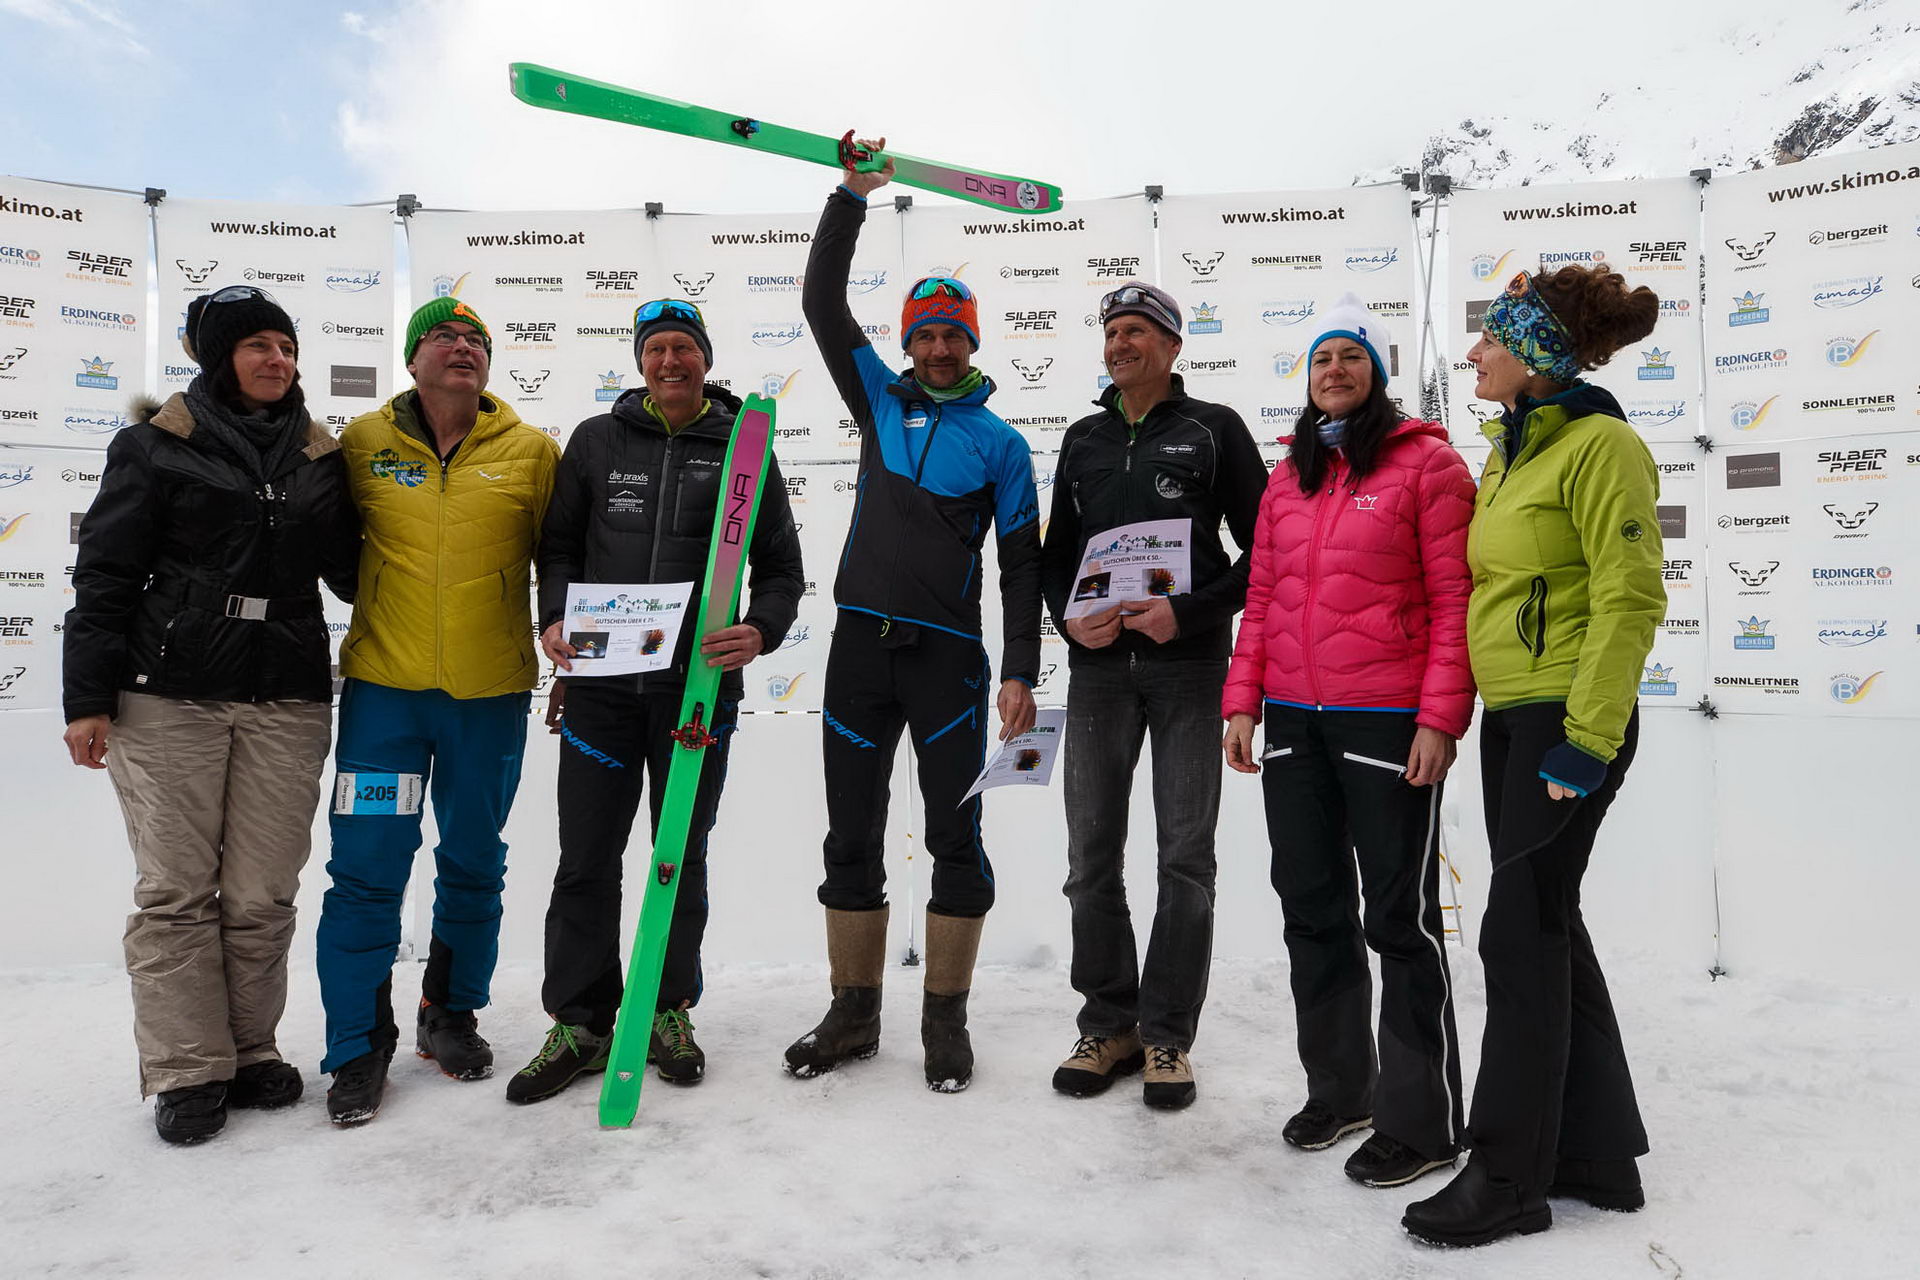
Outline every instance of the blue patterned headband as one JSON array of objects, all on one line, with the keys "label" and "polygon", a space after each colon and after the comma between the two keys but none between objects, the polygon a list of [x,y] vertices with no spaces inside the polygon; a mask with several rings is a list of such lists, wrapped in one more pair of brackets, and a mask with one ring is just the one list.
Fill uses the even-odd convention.
[{"label": "blue patterned headband", "polygon": [[1573,340],[1565,327],[1539,294],[1527,272],[1522,271],[1509,282],[1503,294],[1489,304],[1483,320],[1483,332],[1511,352],[1533,371],[1558,383],[1578,382],[1583,368],[1573,353]]}]

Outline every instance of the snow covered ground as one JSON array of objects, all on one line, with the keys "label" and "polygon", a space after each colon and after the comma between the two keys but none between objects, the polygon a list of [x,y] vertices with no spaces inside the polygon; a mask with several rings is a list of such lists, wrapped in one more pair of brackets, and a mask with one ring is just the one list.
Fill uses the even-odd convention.
[{"label": "snow covered ground", "polygon": [[[968,1093],[933,1096],[920,1083],[917,969],[889,974],[887,1029],[878,1058],[805,1083],[781,1074],[780,1050],[821,1011],[824,968],[797,965],[713,968],[697,1022],[711,1070],[698,1089],[650,1083],[632,1131],[599,1132],[592,1084],[527,1109],[505,1103],[502,1080],[459,1085],[402,1049],[381,1117],[361,1130],[333,1132],[323,1115],[318,996],[299,951],[282,1046],[308,1070],[308,1097],[287,1113],[236,1113],[221,1138],[197,1149],[164,1147],[136,1095],[126,979],[106,966],[0,972],[9,1035],[1,1046],[0,1276],[400,1276],[947,1277],[1564,1277],[1897,1277],[1920,1271],[1920,1173],[1920,1024],[1907,997],[1793,980],[1707,980],[1645,954],[1611,957],[1611,976],[1656,1152],[1642,1163],[1651,1203],[1634,1216],[1557,1203],[1553,1231],[1475,1251],[1439,1251],[1411,1242],[1396,1225],[1405,1202],[1440,1186],[1439,1174],[1406,1191],[1369,1192],[1340,1176],[1351,1141],[1318,1155],[1286,1148],[1278,1131],[1301,1097],[1283,960],[1220,963],[1195,1056],[1200,1098],[1186,1113],[1147,1112],[1133,1083],[1090,1101],[1054,1096],[1047,1076],[1072,1043],[1075,1000],[1060,967],[983,969],[972,1002],[980,1067]],[[538,1045],[537,973],[505,968],[483,1023],[509,1071]],[[1477,1057],[1482,988],[1476,960],[1454,953],[1469,1077]],[[404,965],[395,987],[410,992],[418,976]]]}]

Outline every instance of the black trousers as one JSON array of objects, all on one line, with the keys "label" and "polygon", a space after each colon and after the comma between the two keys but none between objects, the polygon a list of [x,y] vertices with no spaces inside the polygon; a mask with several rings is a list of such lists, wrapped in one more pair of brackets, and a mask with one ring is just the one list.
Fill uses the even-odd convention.
[{"label": "black trousers", "polygon": [[[1272,882],[1281,899],[1301,1062],[1307,1074],[1308,1096],[1341,1116],[1373,1115],[1375,1130],[1429,1156],[1442,1156],[1458,1147],[1463,1121],[1458,1043],[1438,887],[1439,786],[1413,787],[1402,778],[1417,727],[1410,711],[1318,711],[1270,703],[1265,707],[1262,778],[1272,858]],[[1381,1004],[1376,1039],[1367,949],[1380,957]]]},{"label": "black trousers", "polygon": [[1638,710],[1628,720],[1623,744],[1600,789],[1588,797],[1554,801],[1537,773],[1543,754],[1563,739],[1564,702],[1520,705],[1484,715],[1482,731],[1482,779],[1493,866],[1479,946],[1486,982],[1487,1018],[1470,1122],[1474,1160],[1530,1195],[1545,1193],[1556,1159],[1614,1160],[1636,1157],[1649,1150],[1615,1014],[1580,908],[1580,887],[1599,826],[1631,763],[1637,744]]},{"label": "black trousers", "polygon": [[[558,775],[559,857],[545,929],[544,1009],[557,1020],[604,1034],[612,1029],[625,987],[620,945],[622,864],[638,808],[644,773],[649,776],[650,832],[657,828],[675,744],[668,735],[679,726],[681,692],[643,694],[603,681],[576,680],[567,684]],[[716,704],[709,729],[720,740],[706,751],[692,814],[665,957],[656,1011],[698,1003],[702,988],[700,949],[708,917],[706,840],[715,820],[739,704],[730,700]]]},{"label": "black trousers", "polygon": [[924,844],[933,861],[928,908],[937,914],[964,917],[984,916],[995,900],[992,869],[980,837],[980,798],[961,799],[983,768],[990,670],[981,644],[967,637],[842,609],[833,632],[823,696],[823,751],[829,830],[824,842],[825,877],[817,896],[825,907],[850,911],[875,910],[885,904],[884,836],[894,758],[902,731],[910,729],[926,815]]}]

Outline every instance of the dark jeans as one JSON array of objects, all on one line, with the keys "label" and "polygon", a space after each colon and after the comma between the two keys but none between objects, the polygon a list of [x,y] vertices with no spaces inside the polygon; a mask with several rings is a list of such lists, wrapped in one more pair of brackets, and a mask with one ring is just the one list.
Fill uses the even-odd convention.
[{"label": "dark jeans", "polygon": [[1600,823],[1622,782],[1637,746],[1637,709],[1627,723],[1624,742],[1600,789],[1588,797],[1552,801],[1538,772],[1543,754],[1563,739],[1564,702],[1520,705],[1484,715],[1481,740],[1484,799],[1493,865],[1479,947],[1485,973],[1487,1017],[1470,1121],[1474,1160],[1532,1195],[1544,1194],[1557,1158],[1604,1160],[1631,1159],[1649,1150],[1615,1014],[1580,908],[1580,886]]},{"label": "dark jeans", "polygon": [[[1308,1097],[1343,1117],[1372,1115],[1375,1129],[1432,1158],[1452,1152],[1460,1140],[1462,1113],[1458,1046],[1438,891],[1438,786],[1413,787],[1402,776],[1417,729],[1412,711],[1320,711],[1268,702],[1265,708],[1262,780],[1272,857],[1271,880],[1282,902],[1299,1052],[1308,1079]],[[1377,1036],[1373,1023],[1368,948],[1380,957],[1381,1003]]]},{"label": "dark jeans", "polygon": [[[611,1030],[625,990],[620,948],[623,863],[646,776],[651,832],[657,829],[675,746],[669,735],[680,726],[681,691],[644,693],[606,681],[574,680],[567,685],[558,771],[559,858],[545,928],[544,1009],[557,1020],[603,1034]],[[720,740],[706,750],[693,806],[655,1010],[697,1004],[702,990],[700,951],[708,916],[707,845],[725,779],[728,753],[737,721],[738,702],[718,701],[709,729]]]},{"label": "dark jeans", "polygon": [[980,798],[961,799],[983,767],[990,669],[979,641],[926,627],[843,609],[838,615],[830,649],[823,698],[823,750],[829,829],[823,849],[826,876],[817,893],[823,906],[842,911],[875,910],[886,904],[884,838],[894,760],[902,730],[911,731],[925,813],[925,846],[933,861],[928,909],[944,916],[979,917],[994,905],[994,880],[980,834]]},{"label": "dark jeans", "polygon": [[[1085,1000],[1077,1022],[1082,1035],[1112,1036],[1136,1027],[1146,1043],[1191,1049],[1208,984],[1214,911],[1215,835],[1222,771],[1220,704],[1226,660],[1155,661],[1132,654],[1088,661],[1076,654],[1070,677],[1064,765],[1069,874],[1063,889],[1071,904],[1073,947],[1071,982]],[[1140,967],[1123,878],[1129,802],[1142,743],[1151,736],[1152,784],[1158,851],[1158,897],[1144,967]]]}]

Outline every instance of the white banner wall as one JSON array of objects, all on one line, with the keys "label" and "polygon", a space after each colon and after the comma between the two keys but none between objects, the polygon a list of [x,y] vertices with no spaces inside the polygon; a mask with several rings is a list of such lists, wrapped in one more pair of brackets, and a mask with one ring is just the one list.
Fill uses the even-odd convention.
[{"label": "white banner wall", "polygon": [[145,352],[148,273],[148,213],[141,197],[14,178],[0,178],[0,441],[105,448],[106,437],[125,424],[127,399],[147,384]]},{"label": "white banner wall", "polygon": [[[699,305],[715,346],[715,377],[739,393],[757,392],[779,402],[776,451],[782,461],[858,457],[858,437],[827,371],[801,309],[801,292],[817,212],[779,215],[667,215],[656,220],[659,256],[668,279],[661,296],[682,296]],[[894,209],[877,201],[869,211],[845,290],[855,316],[882,359],[902,365],[897,328],[904,285],[900,277],[900,230]]]},{"label": "white banner wall", "polygon": [[79,521],[96,494],[101,472],[101,455],[91,451],[0,445],[0,711],[59,707],[61,697],[60,670],[63,618],[72,601],[72,570]]},{"label": "white banner wall", "polygon": [[1912,145],[1809,160],[1790,167],[1719,177],[1708,189],[1707,306],[1704,327],[1708,352],[1710,421],[1716,438],[1768,441],[1910,428],[1920,407],[1912,375],[1920,355],[1920,146]]},{"label": "white banner wall", "polygon": [[1920,432],[1905,433],[1739,445],[1719,452],[1712,470],[1715,542],[1711,591],[1713,699],[1723,710],[1851,717],[1920,716],[1920,532],[1909,514],[1920,508]]},{"label": "white banner wall", "polygon": [[1363,299],[1389,335],[1380,352],[1389,369],[1389,392],[1415,415],[1419,404],[1412,215],[1409,195],[1399,185],[1303,192],[1165,198],[1160,202],[1161,284],[1188,310],[1188,334],[1179,367],[1191,394],[1235,407],[1263,447],[1290,433],[1308,399],[1304,357],[1327,309],[1349,290]]},{"label": "white banner wall", "polygon": [[298,329],[301,381],[310,414],[337,429],[394,393],[391,353],[399,335],[393,334],[393,216],[390,209],[287,205],[169,198],[155,212],[156,260],[159,264],[159,364],[154,388],[163,397],[183,390],[200,371],[181,346],[187,308],[194,297],[231,285],[253,285],[269,293],[289,314]]},{"label": "white banner wall", "polygon": [[1649,441],[1683,441],[1701,434],[1700,385],[1699,275],[1700,195],[1691,178],[1454,192],[1449,209],[1450,288],[1444,323],[1436,327],[1451,359],[1450,403],[1454,420],[1449,425],[1455,440],[1479,439],[1480,423],[1498,414],[1498,406],[1475,399],[1473,371],[1463,358],[1479,336],[1485,307],[1519,271],[1549,271],[1570,263],[1611,265],[1633,286],[1647,285],[1661,298],[1660,319],[1652,335],[1591,375],[1592,381],[1612,391],[1641,435]]},{"label": "white banner wall", "polygon": [[780,649],[763,655],[745,669],[745,710],[758,712],[819,710],[821,704],[825,667],[835,616],[832,587],[854,503],[855,467],[846,464],[789,462],[782,458],[781,465],[800,538],[806,583],[796,619]]},{"label": "white banner wall", "polygon": [[999,387],[989,406],[1024,434],[1036,452],[1056,453],[1067,425],[1088,414],[1106,382],[1096,310],[1100,297],[1128,278],[1151,279],[1153,264],[1151,213],[1142,197],[1077,202],[1059,218],[996,219],[965,208],[915,207],[904,216],[905,280],[938,273],[962,279],[976,290],[982,342],[978,363]]},{"label": "white banner wall", "polygon": [[622,392],[639,384],[632,349],[632,319],[636,304],[664,294],[651,221],[638,211],[472,213],[421,210],[407,219],[412,297],[408,311],[438,296],[456,296],[474,306],[494,338],[489,389],[511,404],[521,418],[563,443],[577,423],[605,411]]}]

